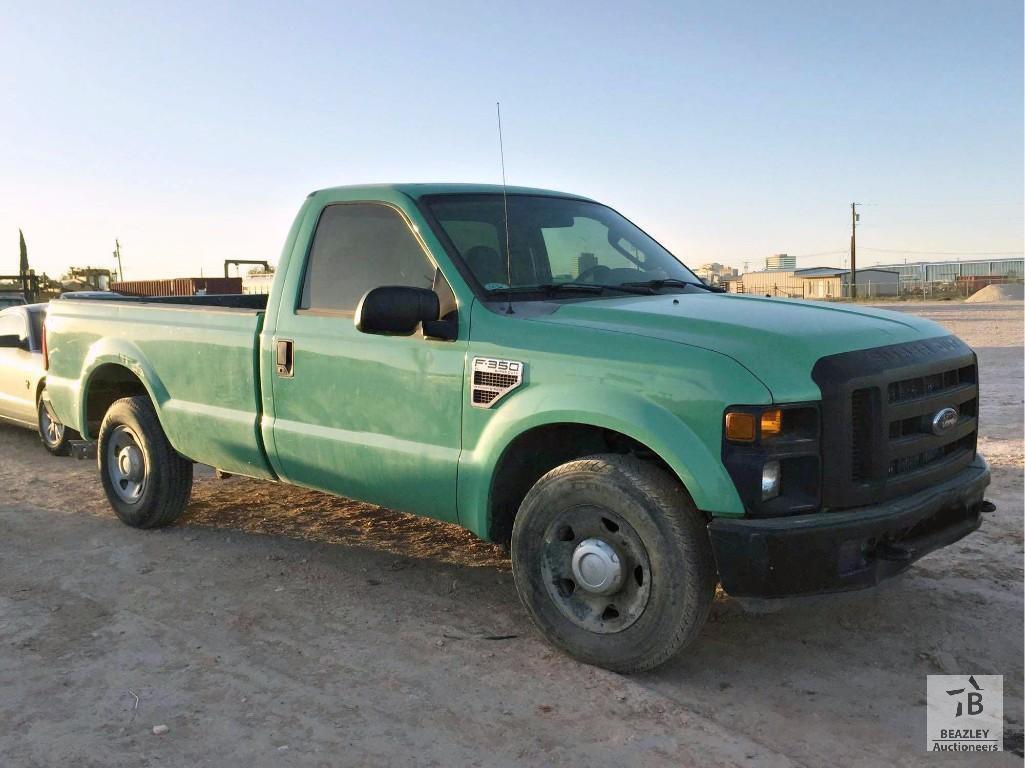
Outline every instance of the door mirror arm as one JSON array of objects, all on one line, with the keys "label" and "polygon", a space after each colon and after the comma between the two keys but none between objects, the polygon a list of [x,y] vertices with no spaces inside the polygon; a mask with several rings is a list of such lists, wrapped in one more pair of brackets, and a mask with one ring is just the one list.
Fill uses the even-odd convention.
[{"label": "door mirror arm", "polygon": [[458,323],[454,311],[444,319],[424,321],[422,327],[424,336],[431,339],[445,341],[453,341],[457,339],[458,335]]}]

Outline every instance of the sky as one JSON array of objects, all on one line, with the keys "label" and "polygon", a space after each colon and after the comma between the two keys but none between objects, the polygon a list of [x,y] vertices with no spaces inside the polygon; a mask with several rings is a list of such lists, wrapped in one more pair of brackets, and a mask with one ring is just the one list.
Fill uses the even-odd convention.
[{"label": "sky", "polygon": [[119,238],[127,279],[221,274],[224,258],[278,259],[286,232],[303,198],[314,189],[345,184],[412,181],[501,181],[494,103],[501,100],[508,183],[565,190],[602,200],[625,214],[692,266],[715,261],[758,269],[773,252],[796,254],[799,266],[840,265],[849,244],[850,202],[862,202],[858,265],[1020,253],[1023,249],[1023,6],[1020,0],[869,2],[464,3],[434,2],[224,3],[0,2],[0,273],[17,271],[17,229],[24,229],[32,267],[56,276],[72,265],[111,267],[114,241]]}]

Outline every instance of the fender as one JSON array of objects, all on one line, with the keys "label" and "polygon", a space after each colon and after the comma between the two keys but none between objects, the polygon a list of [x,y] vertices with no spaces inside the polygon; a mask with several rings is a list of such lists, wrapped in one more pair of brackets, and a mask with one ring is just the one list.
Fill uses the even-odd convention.
[{"label": "fender", "polygon": [[175,440],[167,429],[162,413],[162,407],[170,398],[166,388],[152,367],[145,359],[134,342],[124,339],[102,338],[90,347],[84,359],[81,375],[78,380],[81,384],[75,395],[77,400],[73,406],[78,418],[78,430],[85,439],[96,439],[95,435],[89,435],[86,410],[89,390],[98,369],[105,365],[112,364],[126,369],[140,380],[154,406],[159,421],[173,446],[178,447]]},{"label": "fender", "polygon": [[[489,498],[492,478],[503,453],[516,438],[534,428],[550,424],[573,423],[610,429],[623,434],[650,448],[666,462],[688,490],[699,509],[715,512],[717,516],[743,516],[743,505],[718,456],[718,435],[701,438],[684,420],[653,401],[617,387],[605,386],[590,394],[587,410],[580,410],[580,390],[570,386],[553,385],[528,388],[509,397],[495,410],[472,448],[466,446],[460,458],[458,478],[458,504],[460,524],[487,539]],[[709,438],[715,439],[715,452],[708,447]]]},{"label": "fender", "polygon": [[153,405],[160,424],[172,447],[184,457],[201,457],[219,468],[232,473],[260,479],[277,479],[268,463],[259,434],[259,416],[255,409],[251,411],[175,398],[134,342],[121,338],[116,339],[104,338],[92,345],[85,357],[81,379],[84,383],[75,408],[81,422],[85,424],[89,388],[98,369],[107,364],[115,364],[128,370],[140,380]]}]

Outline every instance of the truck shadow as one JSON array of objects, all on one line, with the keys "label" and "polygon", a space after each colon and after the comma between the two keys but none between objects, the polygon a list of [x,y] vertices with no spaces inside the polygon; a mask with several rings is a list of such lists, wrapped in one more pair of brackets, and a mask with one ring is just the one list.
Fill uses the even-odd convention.
[{"label": "truck shadow", "polygon": [[195,483],[190,505],[177,525],[230,529],[318,542],[375,549],[402,556],[470,567],[486,567],[510,571],[509,559],[499,547],[484,541],[459,526],[395,511],[311,490],[235,477],[221,480],[200,480]]},{"label": "truck shadow", "polygon": [[[929,674],[1004,674],[1010,729],[1021,729],[1021,569],[1002,566],[1004,549],[1020,549],[1020,497],[1005,489],[997,516],[982,532],[915,564],[907,574],[873,591],[791,603],[775,613],[753,614],[723,594],[716,596],[709,622],[694,644],[662,667],[630,679],[726,726],[751,734],[775,748],[790,748],[785,736],[799,721],[808,741],[832,750],[837,727],[859,743],[906,744],[910,750],[923,740],[925,676]],[[330,611],[338,591],[349,595],[349,605],[377,614],[418,616],[432,649],[437,642],[464,648],[493,648],[532,676],[581,674],[581,667],[543,645],[518,603],[507,559],[500,549],[457,527],[315,492],[240,478],[214,480],[208,468],[198,468],[192,502],[178,525],[161,534],[119,528],[103,495],[93,463],[49,457],[31,431],[0,427],[0,487],[6,507],[27,506],[53,517],[46,524],[61,529],[60,517],[93,518],[101,529],[91,538],[137,553],[123,556],[137,569],[153,568],[144,543],[164,534],[179,554],[159,566],[168,569],[184,550],[197,563],[232,551],[246,570],[277,580],[291,575],[316,593],[317,610]],[[303,637],[315,624],[283,628],[286,639]],[[194,585],[198,593],[228,589],[209,580]],[[803,756],[815,764],[827,753],[813,749]],[[189,566],[183,563],[177,578],[190,585]],[[262,621],[284,620],[269,606]],[[77,568],[70,552],[65,569]]]}]

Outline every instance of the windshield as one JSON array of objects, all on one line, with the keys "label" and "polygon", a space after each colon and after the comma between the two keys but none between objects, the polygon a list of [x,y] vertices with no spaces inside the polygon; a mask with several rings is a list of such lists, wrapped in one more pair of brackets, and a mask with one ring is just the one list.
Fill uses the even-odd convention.
[{"label": "windshield", "polygon": [[508,265],[503,196],[499,194],[441,195],[427,198],[425,202],[469,270],[487,293],[503,293],[511,289],[521,295],[558,289],[573,293],[579,285],[581,294],[603,292],[603,288],[635,291],[640,286],[679,288],[679,283],[702,285],[701,281],[672,255],[641,230],[607,206],[574,199],[514,194],[508,196]]}]

